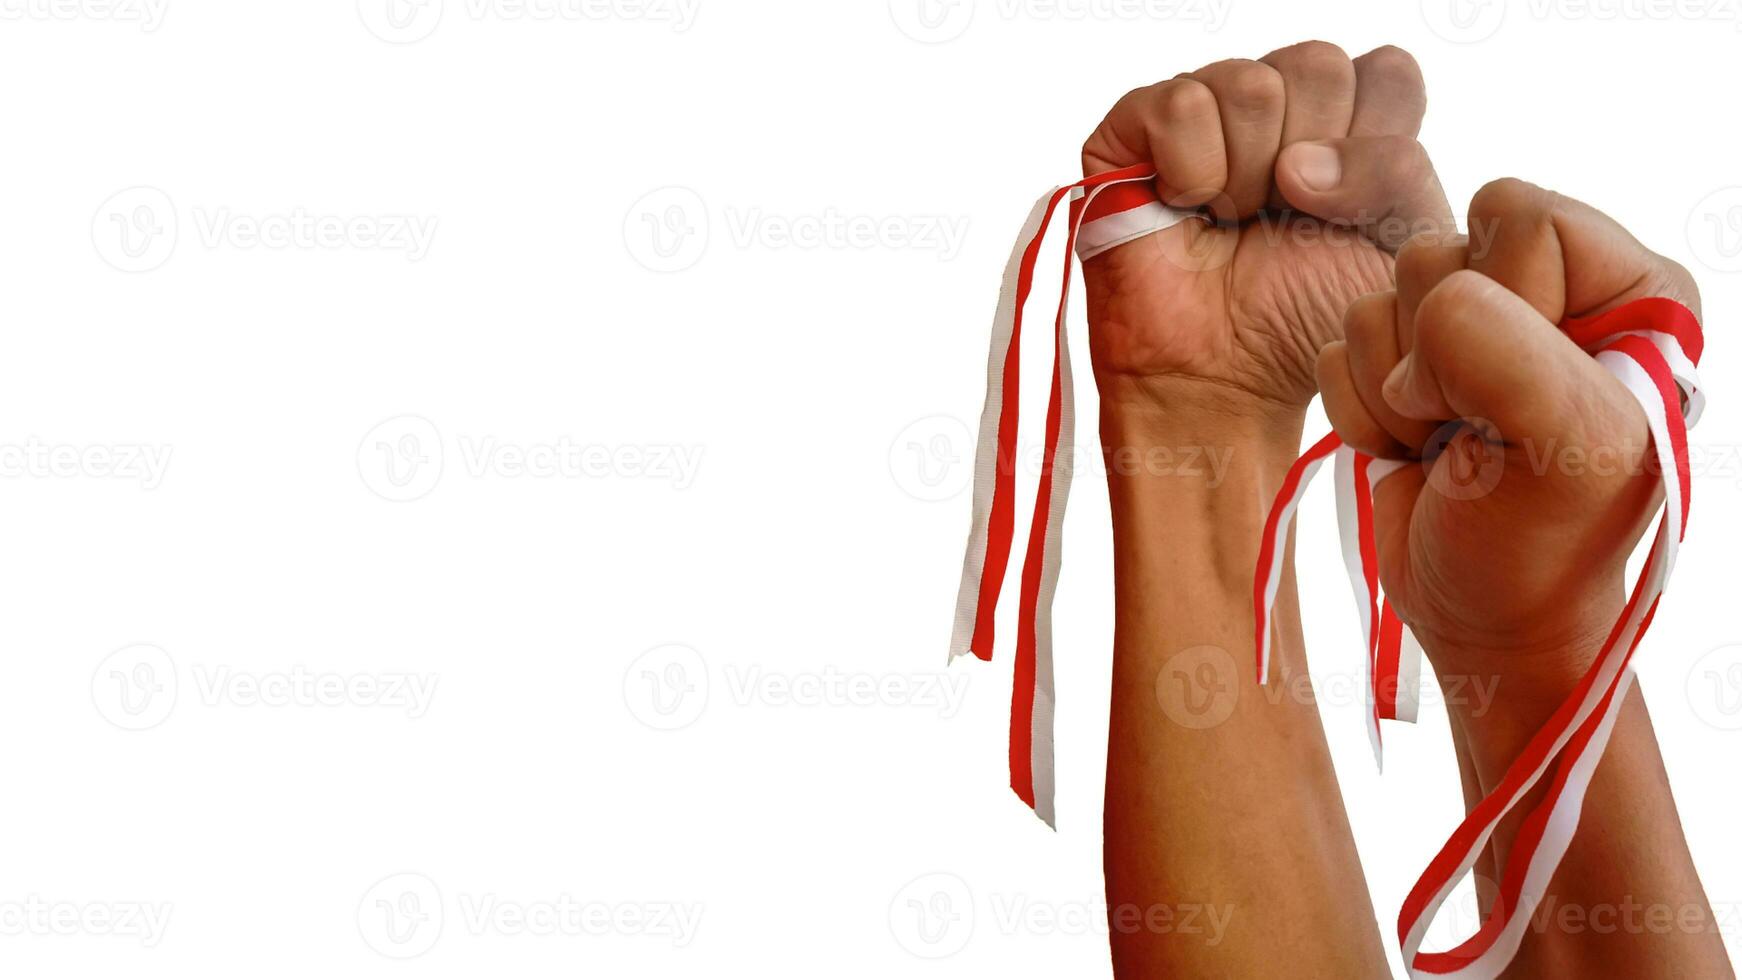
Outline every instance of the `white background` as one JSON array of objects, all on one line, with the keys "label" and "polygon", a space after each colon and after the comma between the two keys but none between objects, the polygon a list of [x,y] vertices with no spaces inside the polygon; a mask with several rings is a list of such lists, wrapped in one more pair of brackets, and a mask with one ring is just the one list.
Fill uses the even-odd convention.
[{"label": "white background", "polygon": [[[1709,391],[1688,548],[1639,663],[1706,889],[1742,949],[1742,853],[1734,845],[1742,676],[1732,559],[1742,478],[1734,337],[1742,223],[1733,104],[1741,20],[1731,5],[1438,0],[1320,5],[1274,0],[1018,3],[1013,0],[572,4],[557,8],[475,0],[382,1],[0,0],[5,172],[0,234],[5,344],[0,350],[0,744],[5,744],[0,969],[12,976],[711,976],[734,967],[765,976],[1106,976],[1099,832],[1111,615],[1107,503],[1096,475],[1078,480],[1058,605],[1060,833],[1047,833],[1005,788],[1010,654],[942,669],[967,517],[968,435],[983,397],[986,327],[1008,245],[1035,194],[1074,176],[1079,142],[1121,92],[1205,63],[1320,36],[1355,52],[1397,42],[1423,63],[1432,99],[1424,136],[1458,210],[1486,179],[1519,174],[1593,202],[1697,273],[1705,291]],[[1300,550],[1313,663],[1368,879],[1389,941],[1396,906],[1460,811],[1442,709],[1388,730],[1389,772],[1373,773],[1357,705],[1355,613],[1336,555],[1330,491],[1318,488],[1303,509]],[[1085,370],[1078,418],[1096,417]]]}]

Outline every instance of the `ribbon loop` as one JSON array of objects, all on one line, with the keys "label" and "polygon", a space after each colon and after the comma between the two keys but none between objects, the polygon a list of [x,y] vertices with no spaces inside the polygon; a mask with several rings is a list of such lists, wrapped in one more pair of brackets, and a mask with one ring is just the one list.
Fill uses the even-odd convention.
[{"label": "ribbon loop", "polygon": [[1118,245],[1178,224],[1194,214],[1164,207],[1152,192],[1153,168],[1143,165],[1096,175],[1046,193],[1034,205],[1008,260],[993,324],[987,390],[976,448],[972,522],[955,611],[950,661],[969,653],[988,661],[994,649],[994,617],[1012,549],[1019,407],[1020,341],[1024,309],[1032,289],[1037,256],[1056,208],[1068,196],[1072,199],[1060,297],[1054,324],[1054,365],[1045,423],[1045,448],[1021,576],[1009,757],[1012,790],[1050,826],[1056,826],[1053,799],[1053,690],[1051,609],[1061,558],[1063,523],[1070,482],[1074,439],[1074,404],[1066,328],[1072,251],[1085,260]]},{"label": "ribbon loop", "polygon": [[[1415,885],[1398,916],[1398,935],[1406,964],[1413,977],[1491,978],[1499,975],[1515,954],[1537,903],[1569,845],[1589,784],[1633,677],[1629,662],[1651,620],[1685,532],[1691,486],[1686,434],[1704,406],[1697,371],[1704,338],[1692,313],[1671,299],[1638,300],[1597,316],[1566,320],[1561,329],[1621,381],[1644,409],[1665,488],[1662,523],[1631,599],[1587,675],[1489,795],[1470,812]],[[1339,512],[1344,554],[1369,650],[1370,678],[1367,723],[1376,758],[1380,758],[1380,718],[1414,719],[1420,649],[1386,601],[1376,615],[1379,588],[1372,539],[1371,485],[1401,464],[1370,460],[1343,446],[1332,433],[1304,452],[1288,473],[1267,522],[1255,576],[1256,655],[1261,683],[1269,673],[1269,615],[1275,599],[1288,530],[1308,480],[1329,453],[1337,453]],[[1433,916],[1473,865],[1500,821],[1541,778],[1557,755],[1560,760],[1547,798],[1527,816],[1509,857],[1494,910],[1476,935],[1449,952],[1420,953],[1420,946]]]},{"label": "ribbon loop", "polygon": [[[1565,333],[1622,382],[1645,411],[1665,490],[1662,521],[1631,597],[1588,673],[1508,770],[1498,786],[1468,814],[1418,880],[1398,914],[1398,937],[1412,977],[1493,978],[1507,966],[1521,942],[1531,914],[1571,841],[1588,786],[1633,679],[1630,661],[1653,615],[1685,534],[1691,485],[1686,434],[1705,406],[1697,371],[1704,335],[1693,313],[1671,299],[1650,298],[1561,324]],[[1007,262],[993,325],[975,464],[973,515],[955,612],[949,658],[993,656],[994,616],[1013,544],[1021,328],[1040,247],[1058,204],[1070,197],[1068,242],[1054,329],[1054,363],[1045,422],[1045,446],[1021,577],[1010,743],[1011,788],[1050,826],[1054,826],[1052,605],[1060,565],[1063,521],[1071,476],[1074,411],[1066,322],[1073,250],[1082,261],[1196,215],[1164,206],[1153,192],[1153,168],[1135,165],[1049,190],[1032,208]],[[1415,721],[1422,650],[1381,590],[1373,524],[1373,487],[1402,464],[1361,455],[1331,432],[1307,449],[1291,466],[1266,521],[1254,578],[1255,651],[1259,683],[1270,674],[1271,618],[1293,520],[1309,482],[1327,460],[1334,458],[1342,548],[1366,647],[1367,693],[1365,719],[1376,762],[1382,762],[1381,720]],[[1475,861],[1501,820],[1559,759],[1547,797],[1528,814],[1510,853],[1493,912],[1477,933],[1452,950],[1425,954],[1419,949],[1434,915]]]}]

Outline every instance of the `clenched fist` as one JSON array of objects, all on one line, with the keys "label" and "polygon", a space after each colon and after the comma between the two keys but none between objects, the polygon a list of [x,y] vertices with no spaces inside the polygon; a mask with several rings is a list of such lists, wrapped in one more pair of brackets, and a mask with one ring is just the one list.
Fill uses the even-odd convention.
[{"label": "clenched fist", "polygon": [[1303,409],[1315,391],[1313,368],[1318,350],[1341,335],[1342,314],[1352,300],[1391,281],[1391,253],[1415,231],[1453,229],[1449,207],[1424,150],[1415,140],[1427,104],[1421,72],[1407,52],[1386,46],[1353,60],[1328,42],[1309,42],[1278,50],[1257,61],[1224,61],[1130,93],[1119,100],[1082,148],[1086,175],[1146,162],[1157,168],[1157,192],[1166,205],[1203,208],[1217,223],[1187,222],[1118,247],[1085,263],[1092,353],[1104,400],[1177,403],[1176,395],[1226,411],[1266,410],[1279,404]]},{"label": "clenched fist", "polygon": [[1540,653],[1556,662],[1526,665],[1573,678],[1600,645],[1621,603],[1625,560],[1656,507],[1660,485],[1644,412],[1622,384],[1556,326],[1567,318],[1594,315],[1644,297],[1670,297],[1699,314],[1698,293],[1685,269],[1646,248],[1610,219],[1588,206],[1517,180],[1501,180],[1483,187],[1470,206],[1470,226],[1492,228],[1492,243],[1473,249],[1465,239],[1410,242],[1397,257],[1395,289],[1362,297],[1346,313],[1346,341],[1326,346],[1317,365],[1327,413],[1344,442],[1376,457],[1426,459],[1424,466],[1407,466],[1377,485],[1374,501],[1381,579],[1387,594],[1429,650],[1508,655]]}]

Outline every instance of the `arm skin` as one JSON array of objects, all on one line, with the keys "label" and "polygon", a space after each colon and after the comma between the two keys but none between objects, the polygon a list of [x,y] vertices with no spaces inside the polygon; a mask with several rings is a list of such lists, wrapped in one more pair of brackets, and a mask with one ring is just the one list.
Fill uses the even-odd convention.
[{"label": "arm skin", "polygon": [[[1594,775],[1576,834],[1538,909],[1506,977],[1674,976],[1680,978],[1733,978],[1719,931],[1689,852],[1645,702],[1636,682],[1624,702],[1608,747]],[[1597,607],[1609,609],[1607,620],[1593,623],[1592,639],[1573,652],[1540,657],[1513,651],[1471,651],[1424,639],[1443,676],[1498,678],[1494,703],[1485,710],[1469,703],[1448,706],[1468,739],[1471,772],[1486,794],[1497,785],[1508,767],[1577,682],[1624,602],[1621,581]],[[1522,818],[1545,795],[1540,783],[1495,831],[1489,854],[1503,868]],[[1547,670],[1537,661],[1568,666]]]},{"label": "arm skin", "polygon": [[[1109,463],[1116,571],[1116,637],[1105,818],[1105,863],[1115,974],[1120,977],[1387,977],[1389,972],[1315,704],[1309,695],[1291,555],[1276,607],[1277,630],[1270,687],[1257,688],[1252,665],[1252,578],[1265,513],[1299,447],[1304,413],[1279,404],[1265,417],[1218,412],[1215,386],[1183,381],[1159,397],[1156,382],[1116,382],[1103,402],[1102,439],[1109,451],[1202,447],[1231,456],[1218,486],[1207,466],[1200,476]],[[1120,910],[1158,906],[1212,906],[1227,923],[1221,934],[1120,927]],[[1182,650],[1208,645],[1227,652],[1175,661],[1168,661]],[[1203,700],[1215,684],[1234,692],[1234,703]],[[1189,690],[1193,705],[1172,692]]]},{"label": "arm skin", "polygon": [[[1459,434],[1460,451],[1503,463],[1494,487],[1477,495],[1441,493],[1417,465],[1382,480],[1375,493],[1381,581],[1448,689],[1493,690],[1493,702],[1448,703],[1466,786],[1490,793],[1525,746],[1585,674],[1624,605],[1627,557],[1660,503],[1659,477],[1643,469],[1531,468],[1523,454],[1551,442],[1591,453],[1645,446],[1649,438],[1643,413],[1617,381],[1561,335],[1556,323],[1643,297],[1674,297],[1699,315],[1699,293],[1685,269],[1647,249],[1611,219],[1589,206],[1520,181],[1500,179],[1484,187],[1471,202],[1469,227],[1490,229],[1491,241],[1475,248],[1466,240],[1413,241],[1397,255],[1396,290],[1364,297],[1348,307],[1343,341],[1323,349],[1317,373],[1327,413],[1344,442],[1380,457],[1419,458],[1425,435],[1448,419],[1485,419],[1489,435]],[[1506,975],[1520,977],[1729,977],[1733,975],[1685,840],[1645,704],[1637,686],[1627,696],[1584,803],[1578,827]],[[1497,827],[1486,856],[1490,868],[1504,868],[1524,819],[1547,791],[1540,783]]]}]

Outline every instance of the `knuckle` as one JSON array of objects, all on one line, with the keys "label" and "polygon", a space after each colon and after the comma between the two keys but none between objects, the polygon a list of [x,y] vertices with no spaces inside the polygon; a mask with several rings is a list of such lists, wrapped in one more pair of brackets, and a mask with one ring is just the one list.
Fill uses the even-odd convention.
[{"label": "knuckle", "polygon": [[1418,174],[1432,170],[1431,158],[1425,146],[1417,139],[1412,136],[1398,134],[1382,138],[1388,155],[1393,161],[1395,167]]},{"label": "knuckle", "polygon": [[1132,106],[1142,101],[1148,93],[1165,83],[1154,85],[1136,87],[1128,91],[1115,102],[1115,110]]},{"label": "knuckle", "polygon": [[1132,89],[1117,99],[1106,115],[1101,125],[1103,129],[1118,120],[1136,118],[1141,116],[1155,89],[1159,87],[1153,85]]},{"label": "knuckle", "polygon": [[1106,161],[1117,156],[1119,144],[1106,123],[1101,123],[1084,141],[1080,149],[1081,162],[1086,175]]},{"label": "knuckle", "polygon": [[1394,276],[1399,281],[1419,275],[1426,270],[1427,250],[1437,243],[1429,235],[1415,234],[1408,239],[1399,247],[1394,260]]},{"label": "knuckle", "polygon": [[1394,45],[1385,45],[1374,49],[1356,60],[1362,74],[1368,76],[1371,81],[1386,84],[1406,83],[1423,88],[1423,77],[1418,61],[1407,51]]},{"label": "knuckle", "polygon": [[1310,79],[1340,79],[1346,77],[1352,78],[1354,73],[1353,62],[1342,48],[1330,42],[1315,40],[1304,42],[1280,49],[1262,60],[1280,70]]},{"label": "knuckle", "polygon": [[1697,282],[1689,270],[1679,262],[1658,254],[1657,259],[1660,265],[1659,282],[1656,293],[1677,300],[1694,312],[1697,318],[1701,313],[1701,296]]},{"label": "knuckle", "polygon": [[1400,133],[1375,137],[1372,151],[1378,155],[1381,161],[1382,173],[1394,184],[1415,185],[1426,181],[1434,172],[1433,163],[1424,145],[1411,136]]},{"label": "knuckle", "polygon": [[1411,287],[1434,284],[1454,271],[1469,265],[1470,238],[1449,228],[1428,228],[1412,235],[1397,250],[1397,260],[1394,267],[1399,287]]},{"label": "knuckle", "polygon": [[1351,303],[1344,317],[1344,339],[1352,349],[1367,347],[1382,339],[1382,330],[1391,329],[1392,309],[1396,294],[1389,292],[1364,294]]},{"label": "knuckle", "polygon": [[1697,296],[1698,292],[1697,284],[1692,274],[1682,263],[1662,255],[1656,255],[1657,260],[1661,263],[1663,270],[1662,274],[1666,285],[1683,289]]},{"label": "knuckle", "polygon": [[1668,257],[1659,255],[1658,259],[1663,263],[1666,271],[1666,276],[1670,281],[1680,284],[1692,285],[1694,281],[1690,272],[1682,263]]},{"label": "knuckle", "polygon": [[1194,79],[1182,78],[1158,84],[1152,94],[1156,110],[1164,119],[1175,120],[1212,116],[1217,112],[1215,95],[1208,86]]},{"label": "knuckle", "polygon": [[1472,222],[1498,220],[1509,224],[1540,223],[1551,218],[1556,207],[1557,195],[1523,179],[1507,177],[1491,181],[1478,190],[1471,201],[1469,214]]},{"label": "knuckle", "polygon": [[1409,238],[1399,249],[1395,257],[1394,274],[1399,284],[1419,282],[1437,273],[1445,264],[1444,252],[1448,245],[1445,234],[1430,231],[1417,233]]},{"label": "knuckle", "polygon": [[1281,73],[1271,66],[1259,61],[1233,60],[1213,66],[1218,92],[1233,106],[1244,109],[1261,108],[1280,103],[1284,97],[1284,84]]},{"label": "knuckle", "polygon": [[1468,269],[1459,269],[1445,277],[1424,296],[1417,307],[1415,319],[1415,345],[1430,357],[1446,351],[1448,345],[1455,345],[1456,341],[1452,334],[1464,319],[1456,314],[1458,310],[1486,297],[1490,289],[1497,288],[1491,280],[1479,273]]}]

